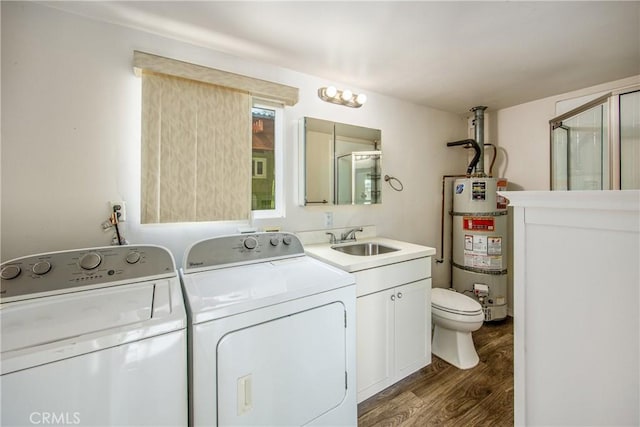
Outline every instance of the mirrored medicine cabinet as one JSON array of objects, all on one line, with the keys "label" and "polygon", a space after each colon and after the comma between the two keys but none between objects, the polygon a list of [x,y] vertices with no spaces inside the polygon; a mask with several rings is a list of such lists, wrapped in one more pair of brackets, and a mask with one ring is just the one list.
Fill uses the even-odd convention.
[{"label": "mirrored medicine cabinet", "polygon": [[305,117],[300,120],[300,140],[301,204],[310,206],[319,205],[342,205],[347,204],[364,205],[381,203],[381,164],[382,158],[380,130],[312,118]]}]

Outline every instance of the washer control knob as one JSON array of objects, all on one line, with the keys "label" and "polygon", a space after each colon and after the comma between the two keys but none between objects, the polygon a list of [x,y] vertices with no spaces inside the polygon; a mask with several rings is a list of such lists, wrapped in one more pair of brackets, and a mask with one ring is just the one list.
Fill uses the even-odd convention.
[{"label": "washer control knob", "polygon": [[253,237],[249,237],[244,240],[243,244],[245,248],[251,250],[256,248],[258,244],[258,241]]},{"label": "washer control knob", "polygon": [[4,267],[3,267],[0,273],[0,277],[5,280],[10,280],[15,278],[20,275],[21,271],[21,268],[17,265],[8,265]]},{"label": "washer control knob", "polygon": [[37,275],[43,275],[47,273],[51,270],[51,264],[47,261],[40,261],[35,264],[32,268],[33,273]]},{"label": "washer control knob", "polygon": [[274,247],[279,245],[280,241],[278,237],[271,237],[270,242],[271,245],[274,246]]},{"label": "washer control knob", "polygon": [[132,251],[127,254],[125,259],[128,264],[135,264],[139,262],[141,258],[140,252]]},{"label": "washer control knob", "polygon": [[287,235],[286,234],[283,238],[283,243],[286,245],[290,245],[292,243],[292,239],[291,236]]},{"label": "washer control knob", "polygon": [[87,270],[92,270],[98,267],[102,260],[101,256],[95,252],[91,252],[84,255],[80,258],[79,265],[82,269]]}]

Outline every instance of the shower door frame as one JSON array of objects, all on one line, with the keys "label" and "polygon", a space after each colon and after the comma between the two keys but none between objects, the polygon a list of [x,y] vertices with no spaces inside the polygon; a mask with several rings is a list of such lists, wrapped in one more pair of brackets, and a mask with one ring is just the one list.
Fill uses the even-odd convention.
[{"label": "shower door frame", "polygon": [[[620,119],[620,96],[634,92],[640,91],[640,85],[632,85],[627,87],[622,88],[609,92],[552,119],[549,122],[550,159],[549,182],[549,186],[550,190],[554,191],[553,185],[554,181],[554,167],[553,158],[554,142],[553,138],[555,129],[563,127],[563,122],[595,107],[606,104],[608,109],[607,126],[606,138],[603,139],[603,146],[602,150],[603,154],[602,165],[602,190],[621,189],[621,172]],[[568,164],[567,167],[567,188],[569,189],[570,178]],[[570,139],[568,134],[567,139],[567,146],[568,148]],[[568,162],[570,161],[567,155]]]},{"label": "shower door frame", "polygon": [[[571,191],[571,172],[570,165],[571,161],[570,152],[570,130],[564,125],[564,121],[575,117],[580,114],[602,105],[607,105],[608,112],[608,120],[610,123],[611,117],[611,101],[612,93],[610,92],[584,104],[550,120],[549,122],[550,126],[550,177],[549,184],[552,191],[557,189],[553,188],[554,178],[554,131],[559,128],[564,129],[567,133],[566,143],[567,145],[567,181],[567,190]],[[601,165],[602,169],[601,178],[601,189],[608,189],[611,182],[611,167],[609,167],[611,159],[612,139],[609,131],[602,142],[602,150]],[[606,152],[606,160],[604,157]]]}]

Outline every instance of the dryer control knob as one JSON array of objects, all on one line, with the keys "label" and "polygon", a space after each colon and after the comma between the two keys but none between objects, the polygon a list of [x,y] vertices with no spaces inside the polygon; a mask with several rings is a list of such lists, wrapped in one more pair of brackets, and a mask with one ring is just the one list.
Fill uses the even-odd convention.
[{"label": "dryer control knob", "polygon": [[98,267],[102,261],[101,257],[98,253],[94,252],[90,252],[81,257],[79,264],[80,267],[85,270],[92,270]]},{"label": "dryer control knob", "polygon": [[15,278],[20,275],[21,271],[20,267],[16,265],[8,265],[4,267],[3,267],[0,273],[0,277],[5,280],[10,280]]},{"label": "dryer control knob", "polygon": [[283,238],[283,243],[286,245],[290,245],[292,243],[292,239],[291,236],[287,235],[286,234]]},{"label": "dryer control knob", "polygon": [[257,240],[253,237],[249,237],[244,240],[243,244],[245,248],[251,250],[256,248],[258,244]]},{"label": "dryer control knob", "polygon": [[278,237],[272,237],[270,240],[270,244],[274,247],[279,245],[280,241]]},{"label": "dryer control knob", "polygon": [[32,268],[33,273],[37,275],[43,275],[47,273],[51,270],[51,264],[47,261],[40,261],[35,264]]},{"label": "dryer control knob", "polygon": [[135,264],[140,261],[141,257],[140,253],[138,252],[132,251],[127,254],[125,259],[128,264]]}]

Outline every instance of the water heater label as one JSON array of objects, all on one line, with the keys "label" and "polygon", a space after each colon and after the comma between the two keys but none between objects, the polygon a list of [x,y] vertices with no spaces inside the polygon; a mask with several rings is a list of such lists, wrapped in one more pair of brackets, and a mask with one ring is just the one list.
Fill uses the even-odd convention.
[{"label": "water heater label", "polygon": [[488,242],[487,251],[488,255],[501,255],[502,253],[502,237],[488,237]]},{"label": "water heater label", "polygon": [[502,237],[498,236],[490,236],[465,234],[464,257],[464,266],[492,270],[499,270],[503,268],[502,249]]},{"label": "water heater label", "polygon": [[491,270],[501,270],[503,263],[502,256],[494,256],[482,255],[470,253],[465,253],[464,258],[464,266],[469,267]]},{"label": "water heater label", "polygon": [[472,200],[483,201],[487,200],[486,199],[486,181],[476,181],[472,182]]},{"label": "water heater label", "polygon": [[464,217],[462,222],[464,230],[487,231],[495,231],[495,217]]},{"label": "water heater label", "polygon": [[487,237],[485,236],[475,235],[477,236],[473,236],[473,252],[476,253],[487,254]]},{"label": "water heater label", "polygon": [[464,248],[465,252],[469,251],[473,251],[473,235],[465,235],[465,244]]},{"label": "water heater label", "polygon": [[[496,198],[497,204],[497,209],[507,209],[507,208],[509,201],[503,196],[499,194],[498,194]],[[497,180],[497,191],[506,191],[507,189],[507,179],[503,178]]]}]

